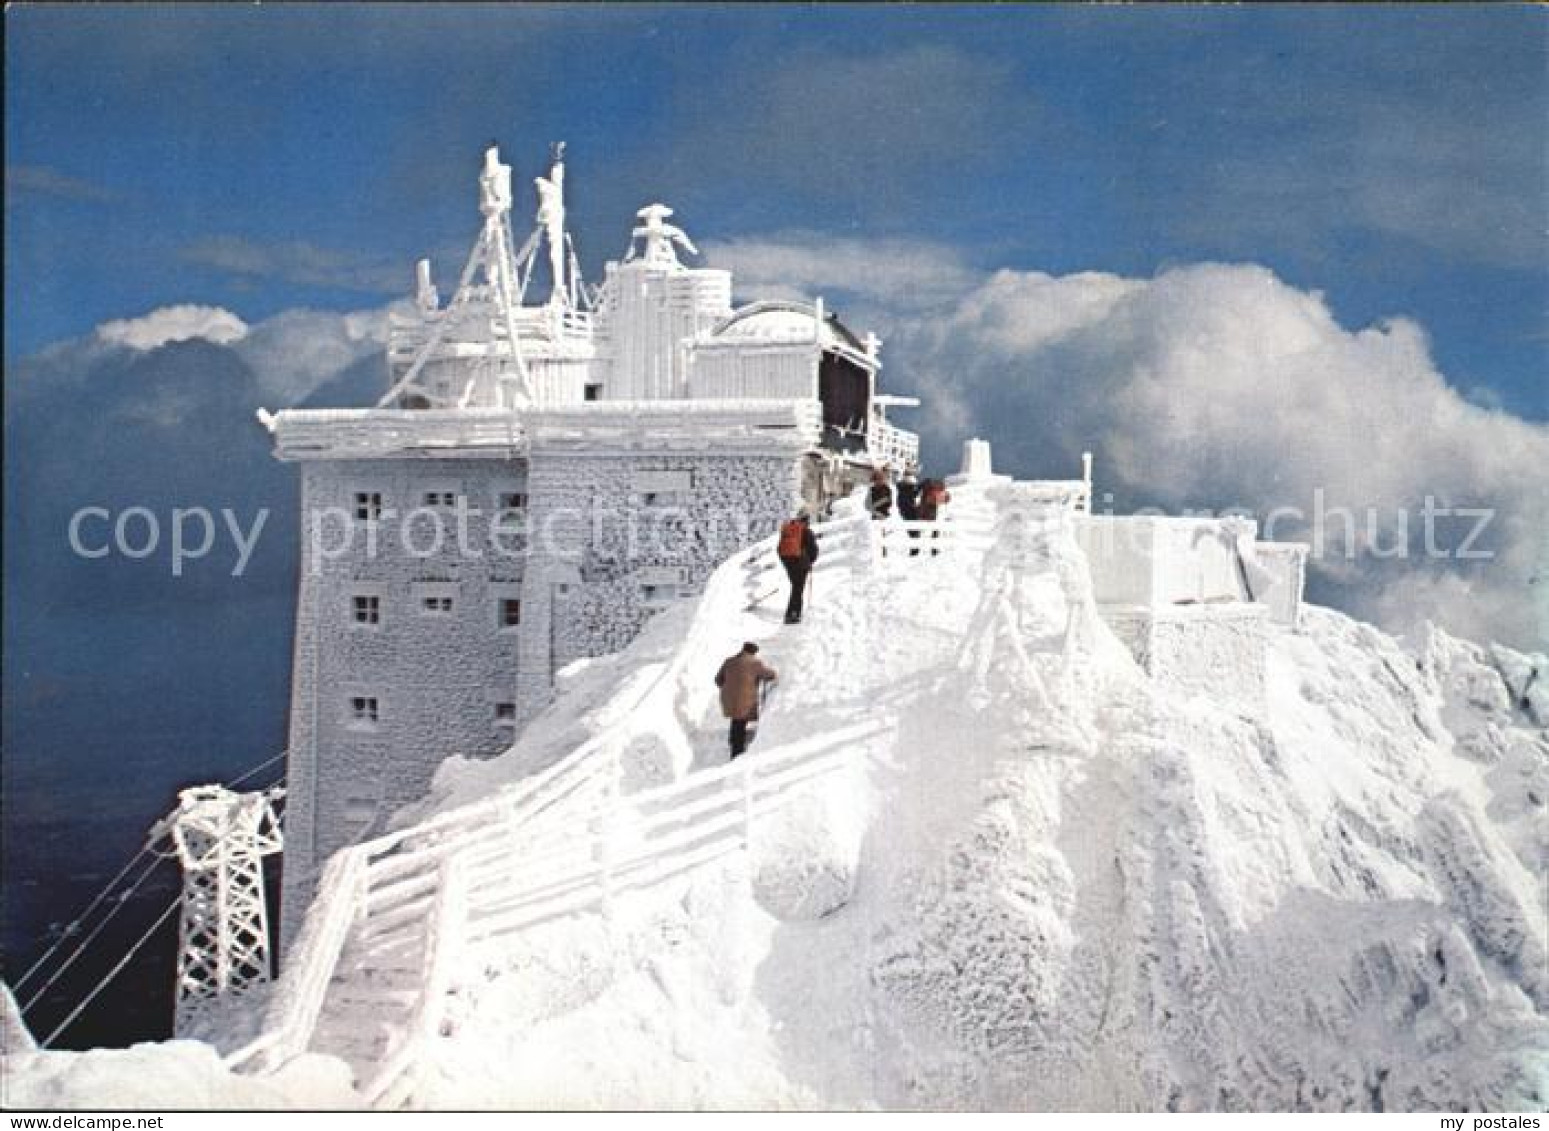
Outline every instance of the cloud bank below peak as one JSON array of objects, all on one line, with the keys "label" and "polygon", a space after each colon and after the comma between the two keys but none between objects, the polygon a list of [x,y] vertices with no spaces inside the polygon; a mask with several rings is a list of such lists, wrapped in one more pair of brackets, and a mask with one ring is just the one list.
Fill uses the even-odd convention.
[{"label": "cloud bank below peak", "polygon": [[1352,331],[1339,325],[1321,295],[1292,287],[1262,266],[1206,263],[1172,269],[1148,280],[1087,273],[1056,277],[1036,272],[1000,271],[961,297],[947,316],[911,323],[893,349],[894,383],[910,384],[927,399],[922,430],[944,458],[954,438],[976,433],[995,441],[997,467],[1023,475],[1068,475],[1085,448],[1097,452],[1098,490],[1113,490],[1121,507],[1241,509],[1273,522],[1273,537],[1314,542],[1316,595],[1400,632],[1431,618],[1464,635],[1539,648],[1549,636],[1549,487],[1549,427],[1471,404],[1436,369],[1422,327],[1402,318]]},{"label": "cloud bank below peak", "polygon": [[[56,343],[16,366],[15,380],[27,388],[53,387],[70,395],[85,395],[89,384],[112,384],[131,372],[154,388],[160,349],[198,343],[219,348],[251,373],[251,394],[266,407],[287,407],[300,403],[328,383],[384,351],[390,315],[400,304],[347,312],[294,308],[252,323],[224,307],[185,302],[154,309],[140,316],[106,321],[86,335]],[[244,412],[255,406],[235,406]]]},{"label": "cloud bank below peak", "polygon": [[103,343],[122,346],[142,353],[170,343],[201,339],[220,345],[229,345],[240,341],[248,335],[249,327],[240,317],[221,307],[192,304],[177,304],[156,309],[140,317],[107,321],[96,328],[95,334]]},{"label": "cloud bank below peak", "polygon": [[[890,391],[922,394],[924,408],[899,422],[922,431],[933,470],[948,469],[964,436],[980,435],[994,442],[997,468],[1024,477],[1069,476],[1084,449],[1096,453],[1098,493],[1111,492],[1115,509],[1239,509],[1256,515],[1274,538],[1315,544],[1313,597],[1402,632],[1429,618],[1464,636],[1541,649],[1549,632],[1549,427],[1476,403],[1450,384],[1436,365],[1423,327],[1403,317],[1355,329],[1341,326],[1321,294],[1297,288],[1257,264],[1199,263],[1140,279],[1093,271],[1059,276],[1024,270],[978,271],[962,254],[928,241],[834,237],[806,231],[728,239],[705,246],[709,263],[732,268],[741,297],[823,296],[841,304],[854,329],[888,334],[884,379]],[[364,368],[382,353],[391,306],[344,314],[297,309],[251,324],[221,307],[184,304],[109,323],[50,358],[52,372],[69,372],[71,361],[117,347],[142,355],[164,345],[203,339],[231,352],[253,375],[252,388],[266,408],[297,404],[346,372],[354,389],[375,386]]]}]

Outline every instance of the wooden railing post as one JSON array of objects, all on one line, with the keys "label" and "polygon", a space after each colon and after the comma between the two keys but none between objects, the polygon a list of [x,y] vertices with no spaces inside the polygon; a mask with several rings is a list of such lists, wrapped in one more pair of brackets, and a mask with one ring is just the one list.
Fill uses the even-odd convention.
[{"label": "wooden railing post", "polygon": [[750,853],[752,849],[752,833],[754,813],[754,787],[753,780],[757,764],[755,760],[745,757],[741,778],[742,794],[743,838],[744,849]]},{"label": "wooden railing post", "polygon": [[593,842],[592,856],[595,868],[604,918],[611,918],[613,911],[613,855],[609,832],[611,821],[611,812],[606,810],[592,819],[590,831]]}]

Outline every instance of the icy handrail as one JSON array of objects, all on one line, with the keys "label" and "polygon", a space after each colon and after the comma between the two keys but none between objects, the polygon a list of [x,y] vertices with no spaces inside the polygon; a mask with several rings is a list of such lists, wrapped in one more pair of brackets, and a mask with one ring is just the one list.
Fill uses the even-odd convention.
[{"label": "icy handrail", "polygon": [[[790,790],[841,769],[851,761],[848,748],[795,747],[687,778],[647,793],[629,795],[572,816],[567,833],[524,850],[520,873],[510,872],[508,854],[468,860],[469,920],[462,936],[468,943],[509,934],[557,914],[610,906],[613,897],[624,889],[637,890],[718,860],[753,841],[755,819],[779,812]],[[425,913],[415,907],[368,937],[373,946],[392,947],[412,942]],[[872,734],[876,724],[866,723],[834,737],[857,738]],[[681,799],[704,792],[708,777],[717,789],[680,805]],[[642,797],[662,807],[654,813],[642,812]]]},{"label": "icy handrail", "polygon": [[[545,770],[486,799],[440,815],[425,822],[340,850],[330,862],[291,959],[281,978],[265,1033],[225,1059],[232,1068],[252,1066],[271,1071],[309,1045],[351,927],[368,913],[375,871],[402,877],[466,847],[535,811],[540,813],[617,760],[593,758],[613,744],[621,750],[632,734],[632,711],[623,712],[618,721]],[[635,701],[638,709],[653,695],[674,691],[682,672],[706,637],[715,602],[710,599],[742,580],[741,572],[748,563],[772,550],[777,539],[772,535],[726,559],[712,574],[700,603],[700,613],[673,658]],[[449,838],[427,846],[410,846],[409,841],[449,833]],[[850,525],[853,519],[814,525],[819,532]],[[390,853],[402,854],[389,862]]]},{"label": "icy handrail", "polygon": [[435,910],[427,940],[426,973],[413,1013],[398,1048],[361,1091],[371,1107],[397,1108],[407,1102],[412,1069],[421,1040],[434,1035],[440,1026],[439,1001],[449,986],[452,974],[457,965],[459,929],[467,914],[465,873],[460,861],[454,857],[443,861],[440,868]]},{"label": "icy handrail", "polygon": [[[404,852],[389,865],[374,861],[371,872],[390,871],[399,877],[415,871],[411,860],[418,855],[424,860],[472,846],[477,840],[500,834],[519,818],[532,819],[609,770],[617,770],[617,758],[595,758],[598,753],[621,751],[639,733],[635,718],[650,715],[650,705],[664,696],[674,697],[687,665],[700,659],[712,642],[717,622],[716,612],[728,591],[746,582],[743,573],[747,565],[773,551],[777,538],[772,535],[730,557],[713,572],[701,595],[699,613],[670,660],[619,715],[618,721],[582,743],[573,752],[536,775],[515,783],[488,799],[452,810],[410,828],[396,831],[357,846],[379,857],[399,848]],[[858,520],[844,518],[812,526],[819,536],[847,535]],[[460,835],[417,849],[403,848],[405,839],[452,831]]]},{"label": "icy handrail", "polygon": [[314,904],[321,911],[308,915],[294,949],[295,958],[278,982],[266,1019],[265,1033],[224,1059],[227,1066],[234,1069],[254,1064],[270,1071],[307,1048],[317,1021],[328,986],[365,897],[365,855],[348,850],[339,853],[326,864]]}]

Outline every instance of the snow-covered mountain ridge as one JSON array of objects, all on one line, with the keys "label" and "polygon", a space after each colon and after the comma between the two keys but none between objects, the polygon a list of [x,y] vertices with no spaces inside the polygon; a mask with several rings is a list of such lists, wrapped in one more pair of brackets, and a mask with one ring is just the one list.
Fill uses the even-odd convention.
[{"label": "snow-covered mountain ridge", "polygon": [[[382,1011],[383,972],[347,962],[336,974],[312,1050],[345,1056],[364,1081],[396,1047],[407,1083],[392,1094],[417,1106],[1332,1109],[1542,1108],[1549,1097],[1549,828],[1548,662],[1430,632],[1406,645],[1330,610],[1305,608],[1299,630],[1271,632],[1262,718],[1206,696],[1180,697],[1148,678],[1104,624],[1081,551],[1063,526],[1010,521],[990,493],[966,489],[955,503],[965,535],[939,555],[874,554],[834,537],[819,564],[807,623],[788,629],[755,597],[773,587],[767,562],[748,557],[694,607],[666,612],[625,652],[571,669],[552,710],[499,760],[448,763],[423,809],[404,817],[408,837],[562,765],[590,740],[609,771],[582,780],[495,854],[511,877],[537,873],[567,843],[606,878],[597,897],[499,931],[497,910],[552,898],[537,891],[465,907],[427,1027]],[[751,754],[728,771],[709,675],[741,639],[758,639],[782,676]],[[10,1102],[62,1102],[67,1054],[21,1054],[8,1069]],[[625,872],[636,846],[675,836],[680,849]],[[759,770],[784,781],[735,814]]]}]

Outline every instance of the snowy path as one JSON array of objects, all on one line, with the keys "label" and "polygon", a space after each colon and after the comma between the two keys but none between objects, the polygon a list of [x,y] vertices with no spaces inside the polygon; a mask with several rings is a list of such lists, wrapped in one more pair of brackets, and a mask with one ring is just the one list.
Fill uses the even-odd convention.
[{"label": "snowy path", "polygon": [[[504,760],[448,769],[440,800],[455,805],[557,766],[581,742],[601,743],[569,800],[521,828],[580,864],[581,897],[516,929],[470,936],[413,1052],[412,1102],[432,1106],[1332,1109],[1531,1106],[1549,1096],[1549,984],[1544,896],[1534,878],[1549,855],[1541,798],[1549,797],[1549,749],[1529,662],[1436,637],[1414,658],[1378,632],[1314,609],[1303,632],[1271,638],[1267,718],[1163,693],[1132,661],[1091,607],[1083,558],[1066,537],[1027,531],[988,551],[967,539],[953,553],[877,557],[826,546],[803,625],[783,626],[784,577],[772,562],[754,563],[694,609],[665,614],[623,655],[576,666],[557,704]],[[415,1014],[405,987],[428,952],[412,928],[418,896],[384,906],[388,930],[352,938],[315,1042],[370,1074]],[[782,675],[750,754],[729,768],[712,673],[747,638]],[[774,792],[753,821],[749,781],[814,764],[840,767]],[[519,886],[535,859],[516,833],[482,858]],[[628,886],[608,879],[611,861],[643,848]],[[965,491],[962,513],[993,517],[986,502]],[[642,829],[683,853],[655,853]],[[474,907],[468,930],[496,912]]]}]

